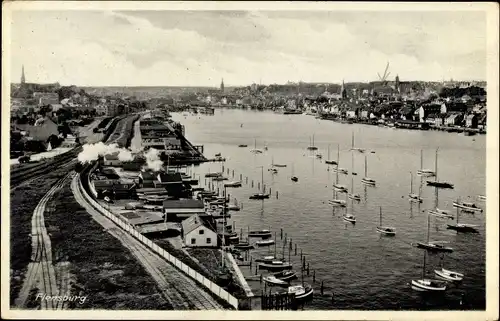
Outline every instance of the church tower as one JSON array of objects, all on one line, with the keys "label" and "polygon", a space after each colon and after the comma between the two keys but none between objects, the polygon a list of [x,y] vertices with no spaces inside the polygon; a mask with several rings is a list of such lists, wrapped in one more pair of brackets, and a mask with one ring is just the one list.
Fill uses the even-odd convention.
[{"label": "church tower", "polygon": [[396,91],[400,92],[400,82],[398,74],[395,79],[395,87]]},{"label": "church tower", "polygon": [[22,72],[21,79],[20,83],[23,84],[25,84],[25,79],[24,64],[22,67]]},{"label": "church tower", "polygon": [[342,81],[341,92],[341,98],[343,99],[347,99],[347,91],[345,87],[344,80]]},{"label": "church tower", "polygon": [[224,93],[224,84],[223,77],[220,85],[220,89],[221,93]]}]

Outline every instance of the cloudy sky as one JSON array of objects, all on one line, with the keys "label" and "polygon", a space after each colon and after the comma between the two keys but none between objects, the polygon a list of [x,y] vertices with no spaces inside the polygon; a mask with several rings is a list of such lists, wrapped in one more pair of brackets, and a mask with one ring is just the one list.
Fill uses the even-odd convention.
[{"label": "cloudy sky", "polygon": [[17,83],[24,63],[28,82],[58,82],[65,84],[104,86],[158,86],[167,85],[218,86],[222,77],[227,85],[245,85],[260,81],[264,84],[292,81],[321,82],[368,81],[377,80],[377,72],[383,73],[386,63],[390,62],[391,79],[398,73],[402,80],[486,79],[486,17],[484,12],[453,12],[449,11],[417,12],[239,11],[15,11],[12,15],[11,36],[11,77]]}]

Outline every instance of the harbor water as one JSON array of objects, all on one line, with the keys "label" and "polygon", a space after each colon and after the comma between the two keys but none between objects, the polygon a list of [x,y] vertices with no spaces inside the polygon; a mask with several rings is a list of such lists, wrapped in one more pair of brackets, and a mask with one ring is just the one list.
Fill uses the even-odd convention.
[{"label": "harbor water", "polygon": [[[235,198],[243,209],[232,213],[228,223],[235,222],[236,230],[272,229],[273,234],[277,231],[277,253],[283,252],[280,237],[280,228],[305,255],[311,271],[305,280],[315,288],[315,298],[307,309],[382,309],[386,310],[407,309],[431,310],[452,309],[485,309],[485,212],[473,214],[460,213],[460,223],[477,224],[478,234],[462,234],[446,229],[446,224],[454,221],[430,217],[430,241],[446,241],[455,251],[447,255],[431,254],[427,256],[426,277],[435,278],[434,270],[440,266],[466,274],[463,283],[450,286],[444,295],[427,296],[410,289],[411,280],[421,278],[424,252],[411,244],[427,239],[427,210],[436,207],[435,188],[426,185],[416,173],[420,166],[420,150],[423,150],[425,168],[434,170],[435,151],[439,147],[438,170],[439,180],[453,182],[455,189],[439,189],[438,207],[457,214],[451,203],[458,199],[472,201],[485,209],[485,203],[477,199],[477,194],[485,195],[486,136],[473,136],[435,131],[416,131],[355,124],[343,124],[319,119],[306,115],[285,115],[269,112],[233,109],[217,109],[214,116],[173,113],[171,118],[185,125],[187,138],[195,145],[204,145],[204,155],[209,158],[220,152],[226,159],[226,163],[206,163],[195,168],[196,177],[201,174],[200,185],[208,183],[203,173],[223,171],[229,181],[242,179],[242,188],[227,188],[232,204]],[[366,153],[354,152],[354,192],[360,194],[362,200],[345,209],[334,209],[327,203],[332,197],[332,184],[336,178],[331,166],[325,164],[330,146],[330,159],[337,160],[337,143],[340,150],[340,168],[351,169],[351,140],[354,132],[355,147],[366,149]],[[264,184],[272,196],[266,200],[248,200],[251,194],[257,192],[261,177],[260,165],[264,167]],[[383,212],[383,225],[394,226],[397,231],[396,237],[384,237],[375,231],[379,221],[379,206]],[[410,172],[413,172],[413,193],[417,192],[420,183],[423,203],[411,205],[408,200],[410,189]],[[363,186],[365,154],[367,158],[368,177],[376,179],[376,187]],[[355,226],[342,220],[342,216],[346,211],[355,215],[357,220]],[[300,256],[295,254],[293,249],[291,255],[294,270],[300,274]],[[287,165],[274,174],[268,171],[272,162]],[[351,187],[351,176],[339,174],[339,183]],[[325,298],[319,296],[321,280],[325,286]],[[274,252],[274,246],[264,250],[251,251],[252,256],[257,252]],[[261,154],[251,153],[256,141],[256,148],[263,150]],[[249,283],[254,289],[259,289],[259,281]],[[310,151],[306,148],[314,143],[318,151]],[[292,170],[299,182],[291,182]],[[256,274],[244,268],[245,275]],[[314,269],[316,283],[311,282]],[[288,245],[284,255],[288,260]],[[322,159],[315,157],[319,153],[323,155]],[[237,145],[248,144],[246,148]]]}]

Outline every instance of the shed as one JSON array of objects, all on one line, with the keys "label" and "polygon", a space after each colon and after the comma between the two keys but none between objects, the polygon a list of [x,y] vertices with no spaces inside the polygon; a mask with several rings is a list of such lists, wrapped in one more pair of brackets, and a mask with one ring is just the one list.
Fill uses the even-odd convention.
[{"label": "shed", "polygon": [[218,239],[217,235],[214,221],[200,216],[195,214],[188,218],[182,221],[181,225],[182,227],[182,236],[184,244],[189,247],[218,247]]}]

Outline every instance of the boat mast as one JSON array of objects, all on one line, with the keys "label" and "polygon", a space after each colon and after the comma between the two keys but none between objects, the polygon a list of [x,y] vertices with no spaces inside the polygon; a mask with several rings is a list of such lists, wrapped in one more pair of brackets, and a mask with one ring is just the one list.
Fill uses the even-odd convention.
[{"label": "boat mast", "polygon": [[436,149],[435,160],[435,180],[437,183],[438,179],[438,150],[439,148]]},{"label": "boat mast", "polygon": [[354,162],[354,155],[352,150],[351,152],[351,192],[354,196],[354,191],[353,176]]},{"label": "boat mast", "polygon": [[410,194],[413,194],[413,176],[411,171],[410,174],[411,179],[410,190]]},{"label": "boat mast", "polygon": [[427,227],[427,243],[429,243],[430,237],[430,214],[428,214]]},{"label": "boat mast", "polygon": [[369,177],[367,175],[367,157],[365,154],[365,178]]},{"label": "boat mast", "polygon": [[221,260],[222,264],[222,268],[224,268],[225,264],[225,245],[226,229],[226,225],[227,223],[226,218],[226,214],[225,210],[226,206],[226,187],[224,186],[223,194],[224,198],[224,202],[222,210],[223,220],[223,227],[222,248],[221,255],[222,253],[222,258]]},{"label": "boat mast", "polygon": [[423,151],[421,148],[420,155],[420,169],[423,169]]},{"label": "boat mast", "polygon": [[336,173],[336,184],[338,184],[339,176],[339,164],[340,160],[339,155],[340,154],[339,147],[339,143],[338,145],[337,161],[336,170],[337,168]]},{"label": "boat mast", "polygon": [[330,160],[330,144],[328,144],[328,160]]},{"label": "boat mast", "polygon": [[379,207],[380,211],[380,227],[382,227],[382,210],[381,206]]},{"label": "boat mast", "polygon": [[352,132],[352,143],[351,146],[352,144],[352,149],[354,149],[354,132]]},{"label": "boat mast", "polygon": [[261,186],[262,184],[261,189],[263,196],[264,194],[264,182],[263,169],[263,165],[261,168]]},{"label": "boat mast", "polygon": [[[458,227],[459,221],[459,209],[457,206],[456,215],[456,224]],[[460,198],[457,199],[457,204],[459,204],[460,200]]]},{"label": "boat mast", "polygon": [[425,279],[425,274],[426,260],[426,256],[427,252],[428,251],[424,250],[424,259],[423,266],[422,275],[422,279]]}]

